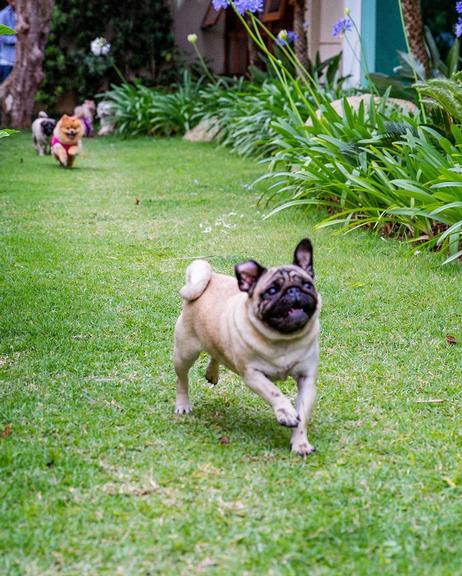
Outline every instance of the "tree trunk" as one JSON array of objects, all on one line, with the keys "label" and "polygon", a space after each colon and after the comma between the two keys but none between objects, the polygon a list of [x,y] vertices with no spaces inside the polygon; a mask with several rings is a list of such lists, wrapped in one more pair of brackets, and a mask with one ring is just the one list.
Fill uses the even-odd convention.
[{"label": "tree trunk", "polygon": [[308,59],[308,47],[306,29],[305,30],[306,11],[305,0],[294,0],[293,7],[294,5],[293,22],[293,30],[297,36],[294,45],[294,50],[297,58],[304,68],[307,69],[309,64]]},{"label": "tree trunk", "polygon": [[42,68],[42,64],[44,57],[44,50],[48,35],[54,2],[54,0],[16,0],[17,27],[16,62],[10,75],[0,88],[0,100],[4,124],[16,128],[28,128],[31,123],[36,92],[44,76]]},{"label": "tree trunk", "polygon": [[[248,55],[249,63],[248,61],[249,66],[257,67],[258,63],[258,53],[257,48],[254,42],[251,37],[247,34],[247,43]],[[246,20],[249,26],[252,27],[250,17],[246,14]]]},{"label": "tree trunk", "polygon": [[249,66],[256,67],[257,67],[258,63],[258,54],[256,46],[253,40],[249,36],[247,40],[248,44],[248,50]]},{"label": "tree trunk", "polygon": [[410,50],[413,55],[424,67],[426,74],[429,72],[429,59],[424,39],[424,32],[422,14],[420,3],[420,0],[400,0],[402,9],[404,24]]}]

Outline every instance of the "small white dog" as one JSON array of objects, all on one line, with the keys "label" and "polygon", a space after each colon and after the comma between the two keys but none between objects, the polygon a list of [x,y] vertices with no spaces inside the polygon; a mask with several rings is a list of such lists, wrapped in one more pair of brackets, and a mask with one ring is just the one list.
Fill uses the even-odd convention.
[{"label": "small white dog", "polygon": [[100,128],[98,132],[98,136],[105,136],[113,133],[115,129],[114,118],[114,111],[112,103],[109,101],[102,101],[98,103],[97,110],[97,116],[100,120]]},{"label": "small white dog", "polygon": [[49,117],[44,111],[39,112],[38,117],[32,124],[32,128],[33,142],[38,155],[42,156],[46,154],[49,155],[51,152],[51,148],[50,144],[53,131],[56,125],[56,120]]}]

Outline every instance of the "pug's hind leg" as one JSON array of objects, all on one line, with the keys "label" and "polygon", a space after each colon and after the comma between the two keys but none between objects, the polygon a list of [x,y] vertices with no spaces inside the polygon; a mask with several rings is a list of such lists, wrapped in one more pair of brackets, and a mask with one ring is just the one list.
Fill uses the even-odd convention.
[{"label": "pug's hind leg", "polygon": [[188,372],[198,357],[201,351],[201,346],[194,336],[184,329],[181,315],[175,329],[174,365],[177,377],[176,392],[176,399],[175,414],[181,414],[188,413],[192,411],[188,393],[189,383]]},{"label": "pug's hind leg", "polygon": [[218,382],[219,378],[219,364],[217,360],[216,360],[212,357],[210,357],[206,371],[205,376],[207,381],[215,386]]}]

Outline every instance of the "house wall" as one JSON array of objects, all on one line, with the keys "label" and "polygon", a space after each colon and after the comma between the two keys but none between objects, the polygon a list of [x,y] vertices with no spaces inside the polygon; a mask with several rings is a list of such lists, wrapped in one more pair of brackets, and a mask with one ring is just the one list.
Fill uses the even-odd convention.
[{"label": "house wall", "polygon": [[[352,86],[365,82],[365,76],[364,55],[367,63],[367,69],[371,72],[379,72],[387,74],[393,74],[393,68],[398,65],[397,50],[407,51],[400,15],[399,0],[309,0],[308,11],[309,30],[308,35],[310,56],[313,57],[318,49],[322,60],[343,50],[342,74],[351,77],[345,85]],[[342,38],[332,38],[332,26],[339,19],[344,17],[345,8],[349,8],[351,16],[361,34],[361,39],[355,29],[349,32]]]},{"label": "house wall", "polygon": [[[361,48],[361,40],[369,71],[391,74],[398,61],[396,49],[405,50],[405,42],[399,13],[399,0],[307,0],[308,40],[309,54],[312,59],[318,50],[323,61],[343,50],[342,74],[352,76],[346,85],[358,85],[364,78],[364,65],[360,66]],[[215,26],[202,30],[201,25],[209,4],[209,0],[184,0],[180,3],[173,3],[173,27],[177,46],[189,63],[198,60],[193,47],[187,40],[187,35],[195,32],[198,36],[198,47],[212,70],[219,75],[225,73],[225,18],[223,13]],[[362,41],[354,29],[346,37],[332,37],[332,27],[337,20],[344,17],[345,6],[349,8],[356,25],[361,32]]]},{"label": "house wall", "polygon": [[184,55],[188,63],[193,62],[197,59],[194,48],[187,40],[188,34],[193,33],[197,34],[198,38],[197,46],[212,71],[218,74],[223,74],[225,71],[225,46],[224,39],[225,21],[224,14],[221,15],[217,25],[204,30],[200,27],[209,4],[209,0],[184,0],[180,3],[175,2],[172,10],[173,18],[173,30],[176,44],[181,54]]},{"label": "house wall", "polygon": [[342,41],[340,37],[332,38],[332,27],[337,20],[343,16],[344,12],[344,0],[309,0],[307,17],[308,21],[308,40],[310,57],[313,58],[318,50],[322,60],[333,56],[342,50]]},{"label": "house wall", "polygon": [[362,7],[363,1],[367,2],[369,0],[349,0],[347,4],[350,11],[350,17],[353,21],[355,25],[354,29],[348,32],[348,38],[345,34],[342,44],[343,57],[342,62],[342,75],[348,78],[345,83],[345,87],[358,86],[361,82],[362,77],[361,62],[362,52],[361,43],[361,39],[357,31],[360,31],[362,26]]}]

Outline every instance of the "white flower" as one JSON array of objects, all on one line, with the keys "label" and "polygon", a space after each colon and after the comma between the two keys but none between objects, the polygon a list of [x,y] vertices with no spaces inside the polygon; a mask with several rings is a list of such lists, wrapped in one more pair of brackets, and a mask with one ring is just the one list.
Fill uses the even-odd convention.
[{"label": "white flower", "polygon": [[96,37],[91,43],[91,52],[96,56],[106,56],[110,52],[111,48],[111,44],[103,37]]},{"label": "white flower", "polygon": [[196,44],[198,39],[197,34],[188,34],[187,39],[191,44]]}]

